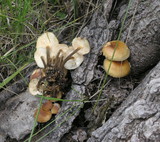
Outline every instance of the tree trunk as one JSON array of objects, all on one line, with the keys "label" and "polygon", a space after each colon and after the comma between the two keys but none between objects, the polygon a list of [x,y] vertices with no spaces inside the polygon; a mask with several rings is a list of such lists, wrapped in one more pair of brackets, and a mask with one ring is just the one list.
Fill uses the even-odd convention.
[{"label": "tree trunk", "polygon": [[103,126],[99,128],[92,133],[92,137],[86,142],[127,142],[125,141],[132,142],[153,142],[151,141],[158,142],[160,139],[160,61],[159,64],[152,70],[150,72],[136,88],[131,92],[127,98],[122,104],[113,114],[106,122]]}]

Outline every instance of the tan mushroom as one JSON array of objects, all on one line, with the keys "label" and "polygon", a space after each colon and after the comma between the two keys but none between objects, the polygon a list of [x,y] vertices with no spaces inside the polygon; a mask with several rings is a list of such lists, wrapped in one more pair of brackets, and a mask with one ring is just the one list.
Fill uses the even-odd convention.
[{"label": "tan mushroom", "polygon": [[45,111],[50,111],[52,109],[53,105],[51,101],[49,101],[45,102],[42,106],[42,109]]},{"label": "tan mushroom", "polygon": [[[46,111],[42,109],[40,109],[37,120],[37,122],[42,123],[44,123],[50,120],[52,116],[52,115],[51,111]],[[35,111],[34,117],[35,119],[38,111],[38,109]]]},{"label": "tan mushroom", "polygon": [[44,74],[42,70],[43,69],[37,69],[35,70],[34,70],[30,77],[30,80],[37,78],[42,78],[40,77],[44,76]]},{"label": "tan mushroom", "polygon": [[76,37],[78,38],[74,38],[72,42],[72,45],[74,49],[80,48],[80,51],[79,49],[78,53],[83,55],[89,53],[90,51],[90,46],[88,40],[86,38]]},{"label": "tan mushroom", "polygon": [[[103,54],[107,59],[115,61],[122,61],[127,59],[130,55],[130,51],[126,44],[125,43],[121,41],[115,40],[116,41],[112,41],[108,42],[104,45],[102,50]],[[115,53],[114,55],[113,57],[113,53]]]},{"label": "tan mushroom", "polygon": [[37,85],[39,81],[39,79],[37,78],[32,79],[29,83],[29,92],[33,95],[42,95],[42,94],[39,90],[38,92]]},{"label": "tan mushroom", "polygon": [[123,61],[111,61],[106,59],[105,58],[104,63],[103,65],[106,72],[109,75],[116,78],[120,78],[128,75],[130,71],[130,65],[128,61],[127,60]]},{"label": "tan mushroom", "polygon": [[52,108],[51,111],[52,114],[57,114],[59,112],[60,108],[60,104],[56,103],[54,103]]}]

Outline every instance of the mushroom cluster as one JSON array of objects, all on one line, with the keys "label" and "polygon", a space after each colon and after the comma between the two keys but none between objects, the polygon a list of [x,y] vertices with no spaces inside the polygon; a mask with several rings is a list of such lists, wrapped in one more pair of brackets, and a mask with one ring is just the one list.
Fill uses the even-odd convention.
[{"label": "mushroom cluster", "polygon": [[[65,44],[60,44],[57,38],[54,34],[50,32],[46,32],[41,35],[38,39],[36,45],[36,50],[34,54],[34,58],[39,68],[34,71],[30,77],[29,90],[29,92],[33,95],[42,95],[50,97],[58,98],[62,98],[63,91],[65,87],[62,87],[67,84],[67,80],[66,76],[67,74],[67,70],[71,70],[75,69],[80,66],[84,59],[84,55],[90,52],[90,46],[88,40],[85,38],[77,37],[73,39],[71,47]],[[57,114],[61,106],[57,103],[52,104],[52,102],[48,102],[44,104],[43,104],[40,110],[37,121],[41,123],[48,121],[51,118],[52,114]],[[36,116],[37,112],[36,110],[35,114]],[[49,107],[47,108],[47,110],[45,106]]]},{"label": "mushroom cluster", "polygon": [[34,115],[35,119],[37,115],[38,115],[37,120],[37,122],[42,123],[44,123],[50,120],[52,116],[52,114],[57,114],[58,113],[60,109],[60,105],[57,103],[52,104],[52,102],[50,101],[48,101],[43,104],[42,105],[42,106],[39,111],[39,114],[36,113],[38,113],[38,108],[35,112]]},{"label": "mushroom cluster", "polygon": [[130,55],[130,51],[126,44],[125,43],[121,41],[115,40],[116,41],[111,41],[106,43],[103,47],[102,49],[103,55],[107,58],[104,61],[104,65],[103,63],[104,69],[107,73],[109,75],[116,78],[120,78],[128,75],[130,71],[130,64],[127,59]]},{"label": "mushroom cluster", "polygon": [[[73,39],[72,44],[72,46],[69,46],[65,44],[60,44],[58,40],[54,34],[50,32],[46,32],[39,37],[37,41],[35,55],[34,53],[34,58],[37,64],[40,69],[36,69],[32,74],[30,80],[29,86],[29,90],[32,95],[42,95],[43,93],[43,87],[39,88],[37,87],[39,80],[47,75],[44,73],[45,65],[49,64],[47,62],[47,61],[50,56],[52,61],[53,61],[57,58],[61,58],[59,60],[55,60],[57,61],[56,66],[52,65],[51,66],[59,68],[55,71],[59,72],[58,71],[62,70],[60,67],[60,66],[64,61],[64,65],[63,65],[66,70],[71,70],[75,69],[80,66],[84,59],[84,55],[90,52],[90,46],[88,40],[85,38],[78,37]],[[49,57],[47,57],[47,54],[49,54]]]},{"label": "mushroom cluster", "polygon": [[37,41],[36,48],[37,49],[34,55],[35,60],[37,64],[40,68],[44,68],[44,64],[40,57],[43,57],[46,64],[47,62],[47,56],[46,51],[48,47],[50,52],[51,53],[49,53],[52,58],[57,56],[58,53],[61,49],[61,56],[65,57],[64,58],[64,59],[75,50],[77,49],[78,51],[75,53],[74,54],[71,59],[67,61],[64,65],[66,69],[70,70],[75,69],[80,66],[80,65],[83,61],[84,60],[83,55],[89,53],[90,49],[89,43],[87,39],[85,38],[78,37],[73,39],[72,44],[72,46],[69,46],[65,44],[60,44],[58,40],[54,34],[50,32],[46,32],[39,37]]}]

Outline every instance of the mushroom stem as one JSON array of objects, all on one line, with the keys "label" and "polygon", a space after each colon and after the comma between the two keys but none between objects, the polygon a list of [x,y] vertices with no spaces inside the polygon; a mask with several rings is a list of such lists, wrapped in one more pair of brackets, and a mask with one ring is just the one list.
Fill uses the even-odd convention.
[{"label": "mushroom stem", "polygon": [[46,65],[47,63],[47,65],[50,64],[50,49],[48,45],[46,48],[47,61]]},{"label": "mushroom stem", "polygon": [[44,67],[45,69],[47,65],[47,63],[46,65],[45,60],[43,56],[40,57],[43,63]]},{"label": "mushroom stem", "polygon": [[57,67],[61,65],[60,62],[61,59],[60,54],[62,51],[61,49],[60,49],[57,54],[55,60],[56,58],[55,63],[56,68]]}]

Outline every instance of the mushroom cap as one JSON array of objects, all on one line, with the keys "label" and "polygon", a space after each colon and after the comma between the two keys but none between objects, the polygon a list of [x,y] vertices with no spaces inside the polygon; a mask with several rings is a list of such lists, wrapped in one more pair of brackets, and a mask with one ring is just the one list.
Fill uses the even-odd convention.
[{"label": "mushroom cap", "polygon": [[[52,116],[52,115],[51,111],[45,111],[42,109],[40,109],[39,114],[37,120],[37,122],[42,123],[44,123],[50,120]],[[36,117],[38,110],[36,110],[34,114],[34,118],[36,118]]]},{"label": "mushroom cap", "polygon": [[44,68],[44,65],[41,58],[42,56],[46,64],[47,60],[46,48],[40,48],[37,50],[36,51],[34,54],[34,58],[37,64],[40,68]]},{"label": "mushroom cap", "polygon": [[42,69],[35,69],[31,75],[30,78],[30,80],[37,78],[41,78],[43,75],[44,77]]},{"label": "mushroom cap", "polygon": [[45,32],[47,33],[43,33],[37,40],[36,49],[37,49],[34,55],[35,60],[37,64],[40,68],[44,68],[43,61],[42,63],[41,57],[43,56],[45,62],[46,64],[47,57],[46,57],[47,55],[46,50],[47,52],[47,48],[48,48],[50,55],[50,57],[52,57],[56,56],[59,50],[59,42],[55,35],[54,34],[50,32]]},{"label": "mushroom cap", "polygon": [[51,111],[52,114],[57,114],[59,112],[60,108],[60,104],[56,103],[54,103],[52,108]]},{"label": "mushroom cap", "polygon": [[[106,59],[105,58],[104,63],[103,65],[106,72],[107,73],[109,74],[107,75],[109,75],[116,78],[120,78],[128,75],[130,71],[130,64],[127,60],[123,61],[111,61]],[[108,72],[108,68],[109,70],[109,72]],[[110,66],[110,70],[109,67],[109,66]],[[111,67],[110,65],[111,64]]]},{"label": "mushroom cap", "polygon": [[39,81],[39,79],[37,78],[32,79],[29,83],[29,92],[33,95],[41,95],[43,94],[39,91],[38,90],[37,85]]},{"label": "mushroom cap", "polygon": [[[51,48],[50,57],[56,57],[56,56],[60,49],[61,50],[62,50],[61,54],[60,55],[61,57],[63,53],[64,54],[66,51],[67,53],[68,47],[66,44],[57,44],[55,47],[55,48]],[[57,50],[54,49],[56,48]]]},{"label": "mushroom cap", "polygon": [[[66,69],[70,70],[75,69],[80,66],[81,63],[83,62],[84,58],[82,54],[76,53],[72,56],[72,58],[67,61],[64,66]],[[63,55],[66,57],[71,53],[74,51],[69,48],[65,54]]]},{"label": "mushroom cap", "polygon": [[[121,41],[115,40],[116,41],[112,41],[108,42],[104,45],[102,50],[103,54],[107,59],[115,61],[123,61],[127,59],[130,55],[130,51],[126,44],[125,43]],[[112,58],[114,52],[115,50],[115,53],[113,59]]]},{"label": "mushroom cap", "polygon": [[48,46],[50,47],[54,47],[55,45],[59,44],[59,42],[55,35],[51,32],[46,32],[44,33],[40,36],[38,37],[36,47],[37,49],[42,48],[44,48]]},{"label": "mushroom cap", "polygon": [[47,46],[45,48],[41,47],[38,48],[34,54],[34,58],[37,64],[40,68],[44,68],[44,65],[41,59],[42,56],[46,64],[47,60],[47,53],[46,53],[48,49],[49,51],[49,55],[51,58],[56,57],[56,56],[60,49],[61,51],[62,49],[62,54],[61,52],[60,57],[63,53],[64,55],[66,51],[67,53],[68,47],[66,44],[58,44],[53,47]]},{"label": "mushroom cap", "polygon": [[78,38],[74,38],[72,42],[72,45],[74,49],[80,48],[80,50],[76,53],[82,54],[82,55],[86,54],[90,52],[90,46],[88,40],[86,38],[76,37]]},{"label": "mushroom cap", "polygon": [[67,52],[67,51],[69,48],[67,44],[58,44],[57,47],[60,51],[60,48],[64,53]]},{"label": "mushroom cap", "polygon": [[42,106],[42,109],[45,111],[50,111],[52,109],[53,105],[51,101],[49,101],[45,102]]}]

